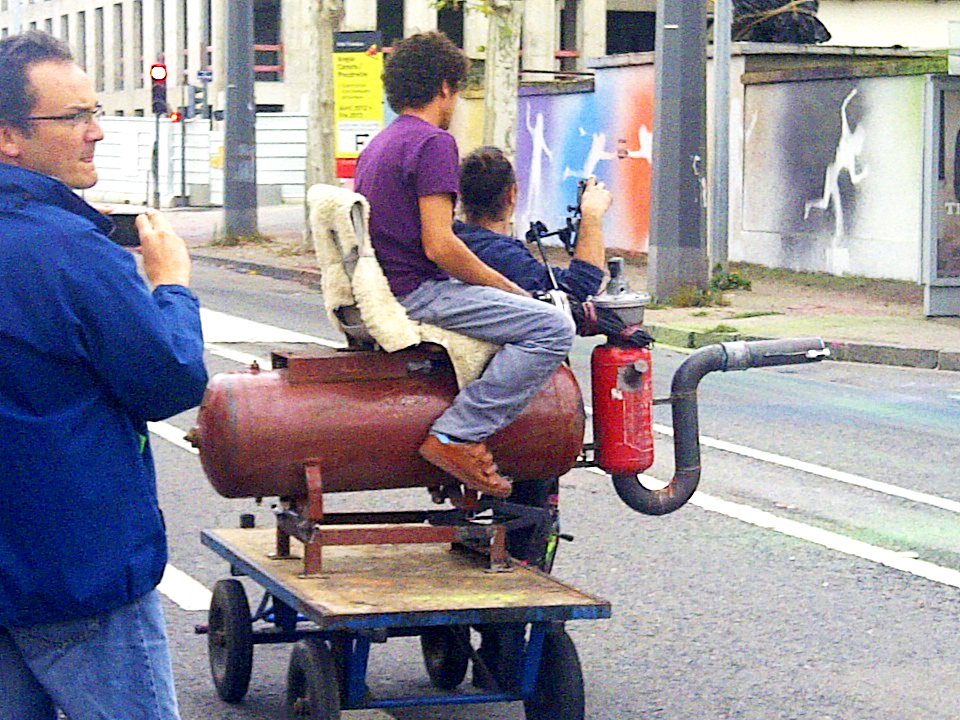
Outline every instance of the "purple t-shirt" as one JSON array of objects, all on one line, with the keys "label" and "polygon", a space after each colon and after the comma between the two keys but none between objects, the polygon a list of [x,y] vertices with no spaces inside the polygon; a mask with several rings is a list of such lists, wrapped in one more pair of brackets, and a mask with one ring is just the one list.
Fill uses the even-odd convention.
[{"label": "purple t-shirt", "polygon": [[401,115],[373,139],[359,156],[355,176],[355,190],[367,198],[371,207],[369,227],[376,255],[395,295],[400,298],[413,291],[425,280],[449,278],[438,266],[427,258],[422,247],[419,197],[447,193],[456,201],[459,177],[459,158],[455,138],[448,132],[412,115]]}]

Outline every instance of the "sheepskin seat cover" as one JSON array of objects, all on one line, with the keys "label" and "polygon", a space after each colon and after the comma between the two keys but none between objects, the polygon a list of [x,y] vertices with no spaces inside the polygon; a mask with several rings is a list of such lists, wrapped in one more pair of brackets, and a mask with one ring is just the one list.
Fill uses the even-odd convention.
[{"label": "sheepskin seat cover", "polygon": [[332,322],[347,333],[336,312],[339,308],[356,307],[368,333],[383,350],[392,352],[426,342],[438,344],[446,350],[454,367],[459,386],[464,386],[478,377],[499,346],[435,326],[411,320],[393,294],[376,258],[367,230],[369,204],[363,195],[335,186],[319,184],[311,187],[308,193],[309,214],[316,256],[321,272],[321,284],[325,308]]}]

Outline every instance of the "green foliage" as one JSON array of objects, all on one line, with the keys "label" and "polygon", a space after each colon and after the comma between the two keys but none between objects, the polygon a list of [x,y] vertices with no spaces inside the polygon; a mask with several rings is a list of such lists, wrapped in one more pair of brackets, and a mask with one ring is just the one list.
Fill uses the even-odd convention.
[{"label": "green foliage", "polygon": [[714,288],[701,289],[694,287],[683,287],[676,291],[676,293],[668,300],[668,304],[677,307],[701,307],[724,306],[730,303],[724,299],[721,291]]},{"label": "green foliage", "polygon": [[751,290],[752,286],[750,281],[736,272],[732,271],[724,271],[721,265],[717,264],[713,271],[710,285],[713,289],[721,291],[738,290]]}]

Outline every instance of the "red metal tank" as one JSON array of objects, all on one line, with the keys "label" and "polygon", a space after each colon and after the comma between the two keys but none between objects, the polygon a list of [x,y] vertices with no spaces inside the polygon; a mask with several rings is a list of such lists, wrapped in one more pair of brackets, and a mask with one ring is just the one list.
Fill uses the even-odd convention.
[{"label": "red metal tank", "polygon": [[[312,355],[276,354],[273,370],[219,374],[212,378],[202,402],[193,436],[204,469],[212,485],[223,497],[306,497],[304,463],[319,462],[325,493],[437,485],[451,478],[421,458],[417,451],[433,421],[449,406],[458,389],[452,369],[437,362],[438,354],[422,347],[394,353],[323,350]],[[562,366],[516,421],[487,441],[502,472],[519,481],[562,476],[573,466],[581,450],[585,419],[579,386],[569,369]]]},{"label": "red metal tank", "polygon": [[595,348],[591,358],[594,438],[597,465],[612,475],[634,475],[648,469],[654,461],[654,443],[652,431],[652,355],[649,347],[624,347],[609,342]]}]

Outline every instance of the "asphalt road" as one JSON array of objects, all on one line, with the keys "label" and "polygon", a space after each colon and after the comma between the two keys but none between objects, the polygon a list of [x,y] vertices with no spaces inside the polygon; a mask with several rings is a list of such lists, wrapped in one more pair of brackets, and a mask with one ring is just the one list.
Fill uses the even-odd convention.
[{"label": "asphalt road", "polygon": [[[582,661],[590,720],[841,720],[955,720],[960,702],[960,655],[956,641],[960,608],[959,445],[960,381],[951,373],[824,362],[820,365],[708,375],[700,385],[700,427],[704,440],[702,489],[688,506],[667,517],[644,517],[620,502],[607,478],[583,469],[561,479],[562,528],[576,539],[562,546],[553,572],[562,579],[612,602],[613,618],[568,624]],[[290,340],[272,333],[276,327],[336,341],[317,294],[298,285],[197,264],[194,285],[206,309],[264,324],[231,329],[211,320],[210,372],[238,370],[237,352],[262,357]],[[209,589],[229,572],[224,562],[199,544],[200,528],[235,526],[240,512],[256,512],[260,526],[272,524],[269,501],[223,500],[207,484],[195,455],[161,437],[154,437],[162,501],[170,535],[171,564]],[[183,719],[281,718],[289,646],[257,647],[251,688],[244,702],[234,707],[217,700],[208,674],[205,638],[192,633],[206,613],[168,601],[166,605]],[[373,648],[368,679],[374,693],[415,693],[429,688],[416,640],[396,639]],[[520,704],[391,710],[398,720],[514,720],[524,717]],[[327,509],[429,506],[422,490],[333,495]],[[658,348],[654,360],[658,394],[665,394],[672,373],[685,356]],[[652,476],[667,480],[673,472],[670,435],[660,433]],[[590,344],[584,341],[572,358],[586,390]],[[193,412],[169,420],[173,428],[189,429]],[[656,428],[669,431],[669,410],[660,408]],[[184,602],[186,583],[170,593]]]}]

